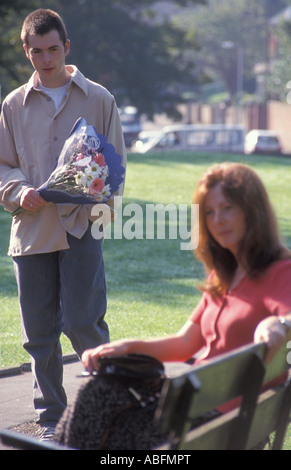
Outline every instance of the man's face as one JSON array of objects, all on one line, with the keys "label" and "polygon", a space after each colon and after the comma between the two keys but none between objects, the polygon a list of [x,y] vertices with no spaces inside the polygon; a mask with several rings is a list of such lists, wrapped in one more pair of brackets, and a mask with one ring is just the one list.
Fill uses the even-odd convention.
[{"label": "man's face", "polygon": [[65,57],[69,54],[70,46],[70,41],[67,39],[65,46],[60,38],[59,34],[57,30],[53,30],[43,36],[39,35],[29,35],[28,44],[24,46],[27,58],[28,58],[36,71],[38,75],[40,83],[44,86],[50,88],[56,88],[65,85],[68,81],[65,66]]}]

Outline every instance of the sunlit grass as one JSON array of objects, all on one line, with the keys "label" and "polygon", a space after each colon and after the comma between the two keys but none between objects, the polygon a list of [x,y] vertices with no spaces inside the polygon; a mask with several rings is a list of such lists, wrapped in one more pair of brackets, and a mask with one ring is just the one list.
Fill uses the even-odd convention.
[{"label": "sunlit grass", "polygon": [[[106,239],[104,243],[104,253],[108,292],[108,308],[106,317],[110,328],[111,340],[123,337],[148,337],[152,335],[166,335],[180,328],[201,297],[197,287],[204,275],[203,268],[195,260],[190,251],[180,251],[180,240],[156,240],[137,239],[129,240],[124,238],[120,240]],[[290,176],[291,159],[274,157],[246,157],[242,155],[200,155],[189,153],[172,154],[161,153],[147,156],[129,155],[123,207],[131,203],[138,203],[145,212],[146,204],[186,204],[190,205],[194,188],[199,178],[212,163],[228,160],[251,164],[262,178],[268,189],[273,204],[276,210],[284,238],[291,248]],[[21,330],[16,287],[11,259],[6,255],[8,244],[11,217],[1,209],[0,216],[1,227],[0,242],[0,272],[1,278],[0,289],[1,305],[0,340],[0,367],[14,366],[29,360],[21,345]],[[64,337],[62,341],[64,354],[73,352],[69,341]],[[129,220],[131,216],[124,216],[123,223]]]},{"label": "sunlit grass", "polygon": [[[104,252],[108,291],[108,308],[106,317],[110,330],[111,338],[161,336],[177,331],[183,324],[199,300],[200,294],[197,287],[204,274],[201,265],[197,263],[190,251],[180,251],[180,240],[149,240],[143,239],[123,240],[105,239]],[[149,156],[129,155],[127,174],[123,206],[132,203],[139,203],[144,211],[146,204],[191,204],[192,194],[197,181],[210,164],[227,160],[237,161],[251,165],[262,178],[269,192],[271,200],[276,211],[284,239],[291,249],[291,191],[291,159],[272,157],[252,157],[224,155],[170,154],[161,153]],[[1,302],[0,325],[0,368],[19,365],[30,360],[21,345],[21,330],[16,285],[14,277],[12,261],[6,254],[8,245],[11,216],[0,209],[1,230],[0,235],[0,296]],[[73,353],[69,340],[62,337],[63,354]],[[285,441],[284,449],[291,449],[291,426],[289,426]],[[124,217],[125,223],[130,217]]]}]

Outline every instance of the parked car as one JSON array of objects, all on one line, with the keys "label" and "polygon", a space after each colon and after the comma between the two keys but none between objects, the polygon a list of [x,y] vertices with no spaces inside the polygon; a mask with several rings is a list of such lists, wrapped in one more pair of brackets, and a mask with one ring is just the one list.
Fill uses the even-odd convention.
[{"label": "parked car", "polygon": [[127,106],[119,110],[120,117],[126,148],[130,148],[134,141],[137,139],[141,129],[140,117],[138,111],[135,107],[131,106]]},{"label": "parked car", "polygon": [[281,154],[282,150],[280,140],[276,132],[267,130],[252,130],[245,136],[245,154]]},{"label": "parked car", "polygon": [[210,151],[243,152],[244,148],[244,129],[240,126],[230,126],[222,124],[217,124],[213,125],[175,125],[167,126],[160,130],[156,131],[142,131],[132,148],[133,151],[143,154],[154,151],[178,151],[182,150],[193,151]]},{"label": "parked car", "polygon": [[131,147],[131,151],[133,152],[142,153],[147,153],[154,145],[159,143],[161,138],[163,134],[161,130],[151,130],[147,131],[141,131],[138,136],[138,137]]}]

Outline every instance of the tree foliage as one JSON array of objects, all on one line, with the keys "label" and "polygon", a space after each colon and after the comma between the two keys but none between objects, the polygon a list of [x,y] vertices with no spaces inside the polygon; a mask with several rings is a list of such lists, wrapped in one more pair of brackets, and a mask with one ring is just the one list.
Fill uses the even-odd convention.
[{"label": "tree foliage", "polygon": [[24,17],[29,9],[33,10],[38,4],[33,0],[1,0],[0,7],[0,81],[2,97],[6,95],[11,89],[17,86],[26,78],[27,74],[25,69],[26,63],[23,54],[22,46],[19,40],[20,28]]},{"label": "tree foliage", "polygon": [[177,25],[187,30],[189,39],[194,33],[196,39],[201,45],[201,50],[193,52],[193,59],[198,67],[206,71],[213,80],[222,80],[231,98],[237,93],[238,51],[240,50],[243,57],[243,67],[244,89],[250,92],[255,92],[255,77],[254,68],[256,64],[267,61],[267,47],[268,19],[287,4],[287,0],[279,0],[275,2],[271,0],[208,0],[207,5],[195,8],[184,9],[174,20]]},{"label": "tree foliage", "polygon": [[[171,116],[176,116],[176,106],[181,100],[181,87],[192,79],[191,68],[184,55],[184,49],[195,46],[195,41],[190,45],[186,39],[184,31],[174,26],[168,21],[160,21],[153,8],[156,2],[149,0],[138,2],[131,0],[80,0],[76,2],[70,2],[64,7],[62,1],[58,6],[66,22],[72,44],[70,60],[77,65],[86,76],[100,83],[109,89],[115,96],[119,105],[126,104],[131,104],[135,106],[142,112],[150,116],[157,112],[165,111]],[[180,0],[181,5],[190,3]],[[198,1],[192,0],[192,4]]]},{"label": "tree foliage", "polygon": [[[157,112],[164,111],[173,116],[177,115],[176,105],[181,101],[181,88],[193,80],[192,71],[193,66],[189,62],[184,53],[186,49],[198,47],[194,39],[186,39],[185,32],[166,19],[162,21],[154,8],[156,3],[152,0],[144,0],[140,3],[133,0],[67,0],[63,1],[53,0],[47,0],[45,7],[54,9],[60,13],[65,22],[71,42],[71,52],[68,59],[73,63],[89,78],[100,83],[109,89],[115,95],[119,105],[131,104],[137,107],[140,111],[150,116]],[[182,6],[192,4],[201,3],[201,0],[178,0],[170,3]],[[9,67],[7,62],[6,67],[11,73],[11,77],[16,71],[15,67]],[[18,56],[17,60],[22,64],[22,60]],[[36,2],[39,6],[43,2]]]},{"label": "tree foliage", "polygon": [[[71,43],[71,51],[68,60],[76,65],[89,78],[102,84],[114,94],[119,106],[131,104],[150,117],[155,113],[165,112],[169,115],[178,117],[177,106],[182,100],[183,92],[194,92],[204,81],[223,80],[230,96],[234,96],[237,88],[238,48],[243,49],[244,65],[244,89],[253,92],[255,85],[254,65],[265,60],[266,54],[267,19],[288,4],[289,0],[189,0],[174,0],[167,2],[157,2],[153,0],[48,0],[0,0],[0,68],[2,92],[2,97],[29,78],[32,69],[24,54],[19,36],[24,17],[35,8],[51,8],[59,12],[65,21]],[[233,47],[227,49],[222,46],[224,42],[232,43]],[[284,39],[287,45],[287,37],[290,32],[286,31]]]},{"label": "tree foliage", "polygon": [[291,21],[284,21],[282,20],[272,27],[272,34],[276,35],[277,45],[277,51],[274,51],[274,56],[270,58],[268,78],[267,84],[269,96],[274,99],[285,101],[288,93],[288,102],[290,105],[291,76],[290,78],[291,47]]}]

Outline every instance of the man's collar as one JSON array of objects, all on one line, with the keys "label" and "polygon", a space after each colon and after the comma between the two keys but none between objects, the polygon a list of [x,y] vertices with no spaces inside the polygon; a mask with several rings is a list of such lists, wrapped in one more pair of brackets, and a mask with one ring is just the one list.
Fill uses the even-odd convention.
[{"label": "man's collar", "polygon": [[[69,72],[71,76],[70,83],[69,81],[68,86],[73,83],[76,85],[83,91],[86,96],[88,96],[88,84],[86,79],[82,73],[78,70],[76,66],[72,65],[67,65],[66,68]],[[27,83],[23,102],[23,105],[26,105],[28,97],[32,90],[39,90],[37,75],[37,72],[34,72]]]},{"label": "man's collar", "polygon": [[86,96],[88,96],[89,90],[88,83],[86,79],[83,74],[79,71],[77,67],[73,65],[69,65],[65,67],[69,72],[71,76],[71,80],[70,83],[74,83],[75,84],[83,91]]},{"label": "man's collar", "polygon": [[35,71],[32,76],[30,78],[26,85],[25,93],[23,101],[23,105],[26,105],[27,99],[32,89],[37,88],[37,76]]}]

